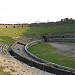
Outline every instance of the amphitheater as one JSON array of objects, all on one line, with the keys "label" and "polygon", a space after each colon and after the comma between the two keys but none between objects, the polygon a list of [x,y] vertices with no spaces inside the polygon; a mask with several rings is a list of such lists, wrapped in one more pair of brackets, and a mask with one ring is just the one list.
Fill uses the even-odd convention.
[{"label": "amphitheater", "polygon": [[[12,63],[12,62],[15,63],[19,63],[17,64],[22,66],[19,67],[22,71],[18,70],[18,71],[22,72],[18,74],[17,72],[14,72],[13,75],[75,75],[75,70],[70,68],[65,67],[55,64],[48,62],[39,58],[35,56],[29,52],[28,53],[28,49],[27,51],[28,47],[30,47],[30,46],[39,42],[65,42],[63,41],[70,42],[75,42],[75,32],[50,32],[48,33],[43,35],[39,37],[40,39],[41,40],[36,39],[35,42],[33,39],[33,41],[26,38],[23,40],[26,40],[26,42],[25,42],[18,40],[14,43],[12,45],[8,46],[6,46],[5,48],[1,42],[2,47],[3,46],[0,50],[1,51],[0,54],[2,55],[4,55],[9,58],[6,60],[4,59],[6,59],[4,56],[3,60],[2,60],[1,59],[2,59],[2,56],[1,58],[0,60],[1,60],[2,61],[5,61],[6,61],[6,63],[2,63],[4,64],[4,66],[5,68],[5,65],[7,62],[7,61]],[[22,28],[29,27],[33,27],[36,25],[26,24],[0,24],[0,28]],[[9,69],[5,71],[10,71],[11,67],[12,67],[14,66],[10,66],[8,65],[10,69]],[[37,24],[36,26],[43,26],[42,24],[40,25]],[[15,62],[15,61],[17,58],[17,62]],[[15,57],[16,59],[14,59]],[[0,62],[1,64],[2,62]],[[19,66],[15,66],[17,67]],[[21,61],[23,62],[20,62]],[[37,69],[38,68],[40,69]]]}]

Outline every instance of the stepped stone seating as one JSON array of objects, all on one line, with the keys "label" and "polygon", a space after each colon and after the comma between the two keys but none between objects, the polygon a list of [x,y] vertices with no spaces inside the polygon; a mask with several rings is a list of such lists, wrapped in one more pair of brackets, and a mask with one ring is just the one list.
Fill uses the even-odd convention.
[{"label": "stepped stone seating", "polygon": [[55,43],[55,41],[59,42],[64,41],[71,42],[75,42],[75,32],[66,32],[62,33],[56,32],[58,33],[49,33],[43,36],[43,39],[47,41],[54,41]]}]

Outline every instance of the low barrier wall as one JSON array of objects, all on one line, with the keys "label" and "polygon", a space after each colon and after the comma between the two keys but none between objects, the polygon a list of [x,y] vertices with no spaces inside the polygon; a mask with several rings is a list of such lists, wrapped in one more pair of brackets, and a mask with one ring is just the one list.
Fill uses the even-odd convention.
[{"label": "low barrier wall", "polygon": [[43,42],[41,40],[37,40],[35,43],[35,41],[31,42],[25,46],[25,52],[30,56],[35,59],[41,63],[48,63],[48,62],[42,59],[37,57],[31,53],[27,50],[28,48],[29,47],[40,42]]},{"label": "low barrier wall", "polygon": [[53,39],[49,39],[48,41],[53,42],[75,42],[75,38],[73,39],[74,38],[67,39],[69,38],[64,39],[60,38],[61,39],[55,39],[57,38]]}]

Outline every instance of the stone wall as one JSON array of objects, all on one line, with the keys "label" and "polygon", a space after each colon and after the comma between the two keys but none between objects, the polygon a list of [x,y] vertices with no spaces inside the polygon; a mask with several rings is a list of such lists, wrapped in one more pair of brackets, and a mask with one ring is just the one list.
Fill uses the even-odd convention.
[{"label": "stone wall", "polygon": [[68,32],[60,33],[56,32],[58,33],[49,33],[43,36],[44,40],[44,41],[48,42],[49,41],[56,42],[60,42],[64,41],[69,42],[75,42],[75,32]]},{"label": "stone wall", "polygon": [[0,28],[20,28],[29,27],[31,25],[27,24],[0,24]]}]

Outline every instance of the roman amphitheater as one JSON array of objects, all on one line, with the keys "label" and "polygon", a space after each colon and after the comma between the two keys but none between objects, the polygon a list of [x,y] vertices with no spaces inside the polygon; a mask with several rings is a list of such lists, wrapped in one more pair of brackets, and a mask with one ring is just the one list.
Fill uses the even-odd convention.
[{"label": "roman amphitheater", "polygon": [[[54,32],[48,32],[44,34],[37,34],[33,33],[33,35],[21,35],[20,38],[14,38],[15,41],[12,43],[8,45],[3,43],[4,42],[0,42],[0,64],[2,67],[4,72],[7,73],[12,73],[9,75],[75,75],[75,68],[72,68],[64,66],[54,63],[47,61],[44,59],[38,57],[33,54],[28,50],[30,47],[40,43],[46,43],[50,44],[53,48],[57,49],[59,54],[67,55],[67,56],[71,58],[68,60],[74,60],[75,63],[75,32],[75,31],[71,30],[72,31],[68,30],[73,26],[71,25],[67,25],[71,27],[65,32],[64,32],[60,30],[60,32],[54,31],[56,32],[52,31]],[[60,22],[56,23],[57,24],[50,22],[52,23],[46,24],[47,23],[34,24],[36,23],[32,24],[0,24],[0,28],[10,29],[11,28],[15,29],[18,28],[24,28],[29,27],[30,29],[32,28],[39,27],[40,30],[40,27],[44,27],[46,28],[48,27],[49,29],[49,26],[53,27],[57,27],[57,26],[61,27],[63,22],[61,22],[61,26],[60,24],[59,26]],[[64,42],[71,43],[73,44],[64,44]],[[65,27],[64,23],[63,26]],[[73,64],[75,65],[75,64],[74,62]],[[57,30],[59,31],[58,28]]]}]

